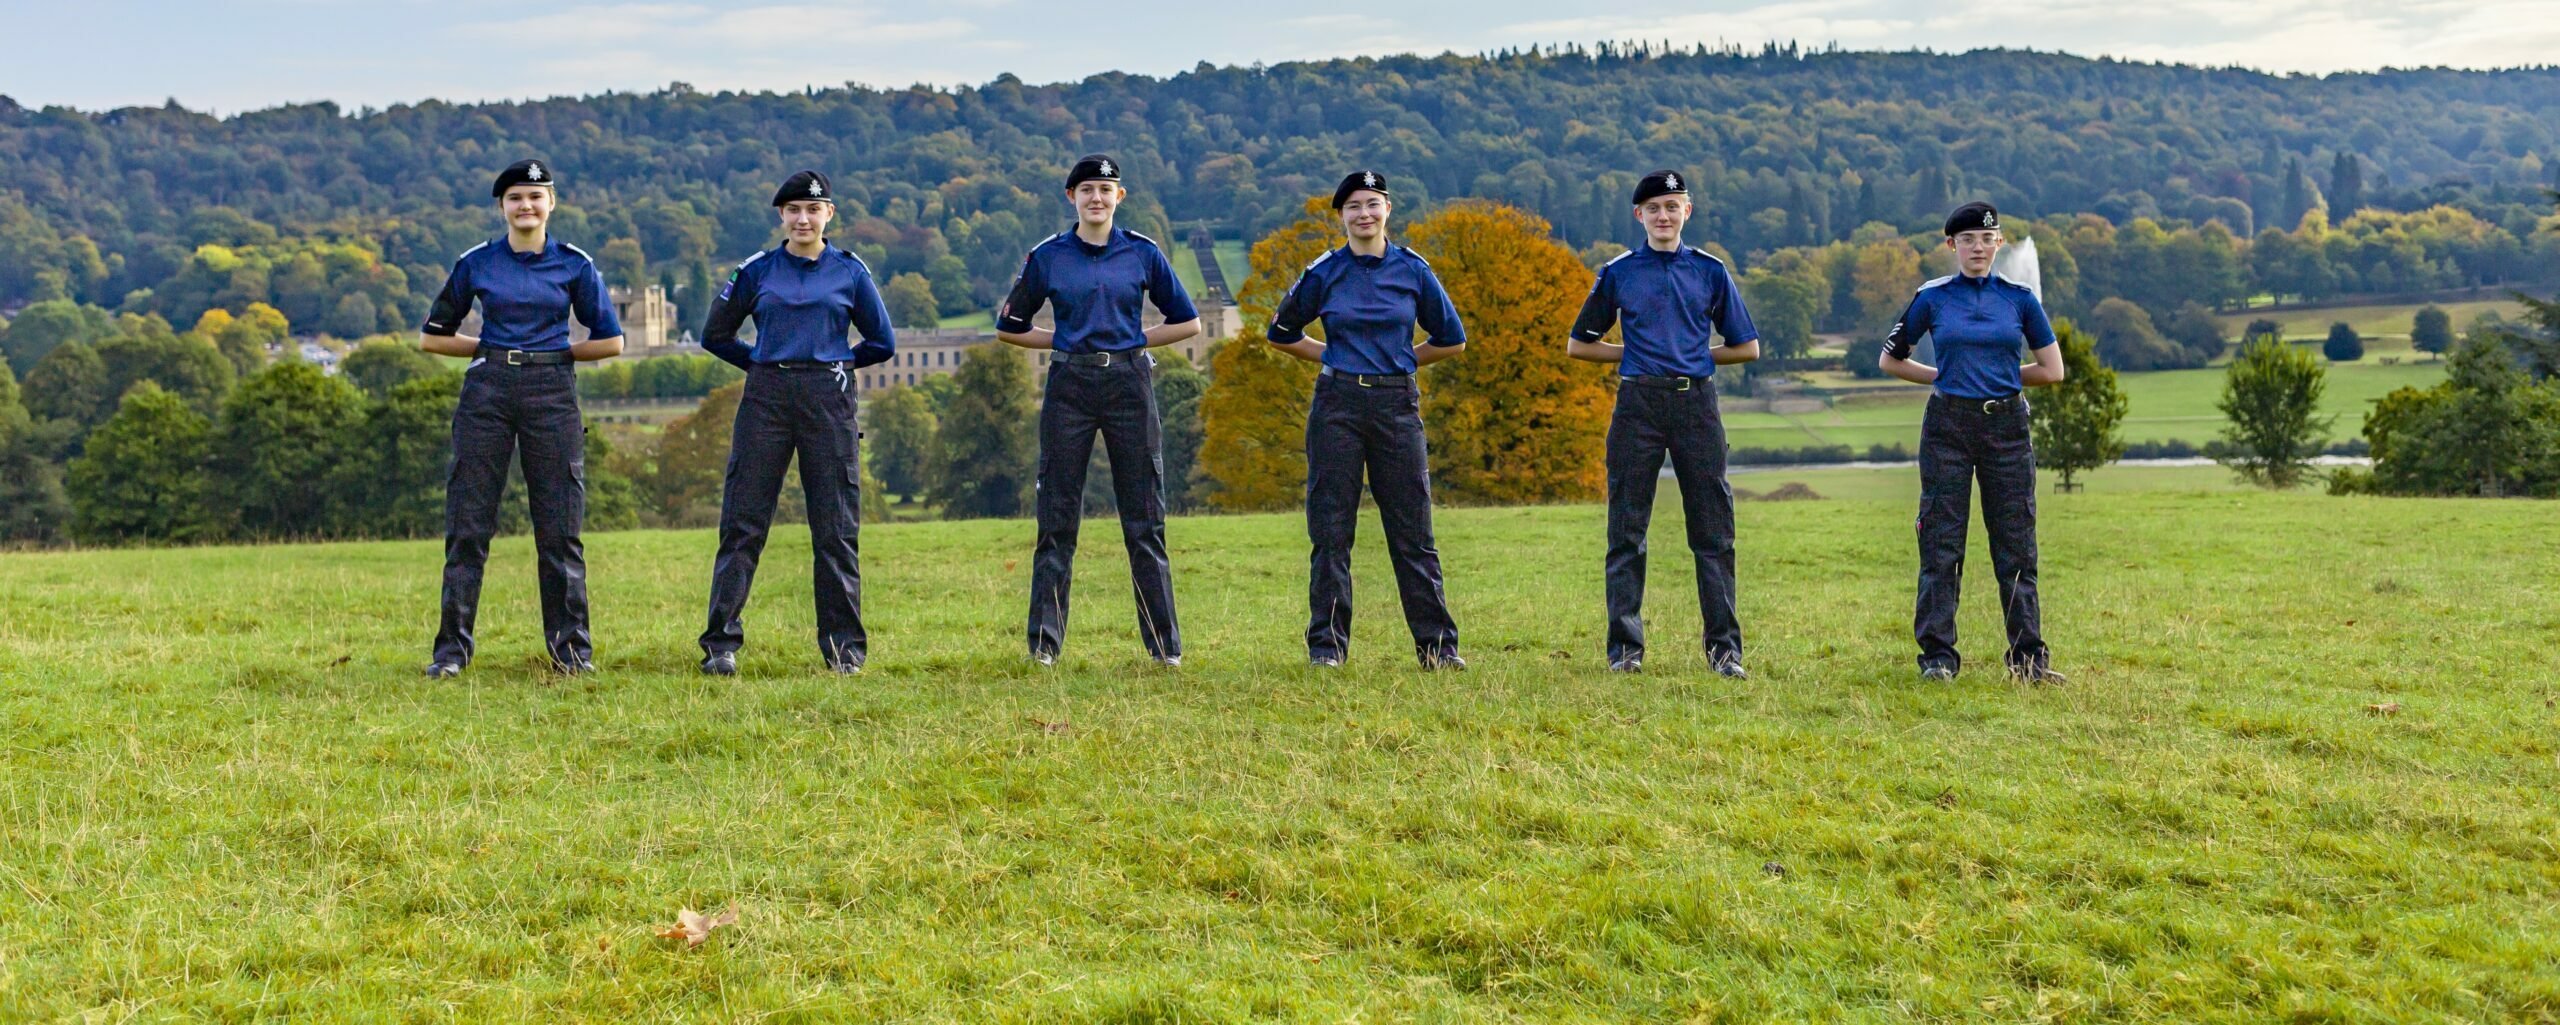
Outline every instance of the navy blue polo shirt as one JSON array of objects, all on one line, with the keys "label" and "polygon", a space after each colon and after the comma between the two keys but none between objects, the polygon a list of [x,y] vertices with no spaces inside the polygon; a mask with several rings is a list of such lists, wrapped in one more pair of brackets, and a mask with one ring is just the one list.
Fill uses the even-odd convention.
[{"label": "navy blue polo shirt", "polygon": [[1710,334],[1721,335],[1727,346],[1745,345],[1759,338],[1742,297],[1723,261],[1701,250],[1685,246],[1666,252],[1647,247],[1622,254],[1604,265],[1570,332],[1574,340],[1599,341],[1615,323],[1623,321],[1621,376],[1711,377],[1715,371]]},{"label": "navy blue polo shirt", "polygon": [[1383,256],[1360,256],[1345,246],[1324,254],[1306,268],[1276,310],[1266,338],[1276,345],[1302,341],[1307,325],[1321,319],[1326,333],[1323,363],[1337,372],[1367,375],[1412,374],[1418,369],[1412,343],[1417,324],[1429,337],[1429,344],[1448,347],[1465,345],[1464,324],[1429,264],[1408,248],[1391,244]]},{"label": "navy blue polo shirt", "polygon": [[1151,301],[1169,325],[1194,321],[1200,316],[1158,244],[1142,235],[1114,227],[1104,245],[1087,244],[1072,230],[1054,236],[1033,247],[997,317],[997,330],[1015,334],[1032,330],[1032,318],[1044,304],[1055,304],[1053,349],[1059,353],[1128,352],[1145,347],[1142,303]]},{"label": "navy blue polo shirt", "polygon": [[[704,326],[701,344],[705,350],[744,370],[754,363],[806,362],[851,363],[856,369],[888,361],[894,353],[894,330],[872,274],[860,258],[847,250],[829,245],[814,259],[792,255],[785,246],[759,253],[740,263],[713,303]],[[752,347],[738,340],[738,331],[750,316],[756,321],[757,339]],[[859,330],[863,340],[858,346],[848,342],[848,329]]]},{"label": "navy blue polo shirt", "polygon": [[1921,287],[1886,339],[1887,352],[1906,360],[1922,335],[1933,337],[1937,361],[1936,393],[1951,397],[1980,400],[2006,397],[2024,390],[2018,362],[2021,349],[2040,350],[2057,342],[2046,313],[2031,289],[1992,274],[1979,278],[1958,275],[1932,280]]},{"label": "navy blue polo shirt", "polygon": [[422,334],[454,336],[476,301],[482,318],[481,345],[532,352],[561,351],[570,348],[568,318],[574,314],[595,338],[617,337],[624,333],[594,261],[582,249],[547,237],[539,250],[515,253],[504,236],[474,247],[458,257],[422,328]]}]

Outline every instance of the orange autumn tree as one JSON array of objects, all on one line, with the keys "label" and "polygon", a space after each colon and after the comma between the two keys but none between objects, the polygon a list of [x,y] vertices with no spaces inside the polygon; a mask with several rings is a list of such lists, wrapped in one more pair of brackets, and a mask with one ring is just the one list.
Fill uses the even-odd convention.
[{"label": "orange autumn tree", "polygon": [[1468,350],[1425,371],[1424,407],[1435,496],[1455,502],[1518,503],[1597,499],[1605,485],[1604,443],[1612,402],[1605,367],[1567,360],[1563,343],[1595,277],[1571,250],[1551,237],[1549,223],[1523,210],[1489,201],[1455,201],[1410,226],[1402,239],[1430,262],[1467,326]]},{"label": "orange autumn tree", "polygon": [[1306,265],[1342,242],[1325,198],[1308,201],[1305,216],[1254,244],[1250,252],[1250,272],[1237,297],[1243,324],[1235,336],[1217,347],[1209,365],[1213,384],[1200,401],[1204,440],[1199,457],[1201,469],[1215,484],[1210,501],[1227,510],[1261,510],[1291,507],[1302,501],[1305,481],[1304,428],[1317,368],[1274,350],[1264,336],[1275,308]]}]

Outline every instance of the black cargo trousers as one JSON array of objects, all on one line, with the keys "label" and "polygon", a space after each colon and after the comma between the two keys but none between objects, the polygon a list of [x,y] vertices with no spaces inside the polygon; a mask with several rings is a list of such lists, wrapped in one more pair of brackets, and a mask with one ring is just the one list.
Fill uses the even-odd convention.
[{"label": "black cargo trousers", "polygon": [[1957,649],[1957,618],[1974,481],[1980,480],[1985,524],[2005,620],[2008,648],[2005,661],[2011,667],[2044,665],[2049,656],[2040,632],[2037,564],[2035,468],[2027,400],[2020,394],[2001,399],[1985,400],[1932,396],[1925,412],[1919,456],[1922,496],[1915,526],[1921,563],[1914,620],[1920,667],[1956,670],[1962,665]]},{"label": "black cargo trousers", "polygon": [[1153,358],[1140,350],[1108,353],[1055,354],[1049,367],[1038,425],[1040,451],[1035,506],[1037,525],[1027,631],[1031,654],[1054,657],[1062,651],[1069,610],[1073,560],[1079,536],[1087,471],[1097,433],[1109,457],[1114,495],[1132,577],[1139,632],[1149,655],[1160,660],[1182,654],[1166,541],[1166,503],[1161,450],[1161,426],[1153,388]]},{"label": "black cargo trousers", "polygon": [[1347,655],[1353,606],[1350,562],[1364,477],[1378,508],[1404,614],[1419,659],[1427,665],[1458,654],[1458,633],[1447,607],[1432,525],[1428,454],[1414,376],[1334,374],[1329,367],[1319,375],[1313,394],[1306,433],[1308,472],[1306,507],[1311,543],[1310,618],[1305,637],[1310,659],[1343,660]]},{"label": "black cargo trousers", "polygon": [[737,652],[744,645],[743,615],[788,469],[797,454],[811,537],[818,649],[830,667],[860,667],[867,658],[867,635],[860,615],[861,593],[858,548],[862,472],[856,399],[848,376],[849,364],[825,362],[754,363],[747,376],[733,426],[732,447],[726,470],[708,619],[699,643],[706,655]]},{"label": "black cargo trousers", "polygon": [[439,626],[432,661],[467,666],[474,655],[476,615],[489,548],[496,533],[510,459],[520,453],[535,541],[545,648],[555,665],[575,667],[592,661],[581,530],[584,510],[584,427],[576,391],[575,370],[566,353],[526,354],[485,348],[468,366],[451,428],[452,459],[447,484],[445,554]]},{"label": "black cargo trousers", "polygon": [[1649,377],[1621,379],[1606,443],[1607,500],[1607,549],[1604,568],[1608,620],[1607,657],[1612,661],[1643,656],[1646,645],[1643,617],[1649,531],[1663,463],[1668,456],[1681,494],[1687,543],[1693,558],[1703,626],[1702,644],[1711,661],[1742,652],[1742,636],[1737,610],[1735,560],[1735,513],[1727,472],[1726,438],[1712,378]]}]

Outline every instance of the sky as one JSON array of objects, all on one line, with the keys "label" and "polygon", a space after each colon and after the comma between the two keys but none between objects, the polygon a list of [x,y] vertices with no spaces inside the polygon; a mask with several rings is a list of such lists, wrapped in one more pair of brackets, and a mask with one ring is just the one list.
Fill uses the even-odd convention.
[{"label": "sky", "polygon": [[1492,0],[1282,4],[1160,0],[1071,3],[1043,0],[644,2],[440,0],[91,0],[0,0],[0,92],[27,106],[66,105],[91,110],[168,101],[223,114],[325,98],[350,109],[429,99],[498,100],[654,90],[679,80],[705,90],[791,90],[809,86],[978,85],[1006,72],[1039,84],[1113,71],[1169,76],[1204,61],[1221,65],[1399,53],[1477,52],[1536,44],[1636,40],[1756,46],[1772,40],[1862,50],[2017,48],[2304,73],[2419,66],[2504,67],[2560,62],[2560,0],[1755,0],[1559,2]]}]

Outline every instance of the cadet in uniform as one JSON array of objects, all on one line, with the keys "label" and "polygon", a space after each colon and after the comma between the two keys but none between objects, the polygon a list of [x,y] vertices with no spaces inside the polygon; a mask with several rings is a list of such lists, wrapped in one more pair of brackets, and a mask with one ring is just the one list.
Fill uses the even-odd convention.
[{"label": "cadet in uniform", "polygon": [[[1736,603],[1733,503],[1726,475],[1727,445],[1712,378],[1718,365],[1748,362],[1759,357],[1758,337],[1739,291],[1722,261],[1681,241],[1692,203],[1678,173],[1659,170],[1640,179],[1634,193],[1634,215],[1647,233],[1647,247],[1623,254],[1604,265],[1572,328],[1566,351],[1574,359],[1616,364],[1621,378],[1606,446],[1608,503],[1606,560],[1607,656],[1613,671],[1640,672],[1646,648],[1643,617],[1648,531],[1666,453],[1678,479],[1702,612],[1704,651],[1716,673],[1738,679],[1746,677]],[[1622,346],[1599,341],[1613,325],[1623,323]]]},{"label": "cadet in uniform", "polygon": [[[702,335],[705,350],[748,372],[733,428],[707,625],[700,639],[705,674],[733,675],[745,636],[741,620],[787,470],[797,452],[811,535],[818,646],[827,667],[836,673],[858,673],[867,658],[867,636],[861,620],[858,536],[862,472],[856,399],[848,372],[889,360],[894,353],[894,331],[873,277],[860,257],[826,242],[825,231],[835,212],[833,194],[825,175],[805,169],[788,177],[773,197],[787,242],[741,262],[710,308]],[[739,330],[750,317],[756,324],[753,346],[738,341]],[[848,328],[860,331],[862,343],[849,345]]]},{"label": "cadet in uniform", "polygon": [[[2054,333],[2037,296],[2025,286],[1991,275],[1991,263],[2002,243],[1998,213],[1988,202],[1961,205],[1943,224],[1948,246],[1956,255],[1962,273],[1923,284],[1888,336],[1878,364],[1897,379],[1935,386],[1924,417],[1919,455],[1922,495],[1916,526],[1921,563],[1914,621],[1921,675],[1929,680],[1951,680],[1960,667],[1956,622],[1973,481],[1978,480],[2009,645],[2005,660],[2012,675],[2028,682],[2060,682],[2040,633],[2035,526],[2035,470],[2024,387],[2059,384],[2065,373]],[[1933,337],[1938,367],[1912,361],[1914,347],[1922,335]],[[2021,368],[2017,356],[2024,345],[2034,362]]]},{"label": "cadet in uniform", "polygon": [[[1036,480],[1037,531],[1028,621],[1029,655],[1042,665],[1054,664],[1063,646],[1086,474],[1096,433],[1101,435],[1111,466],[1116,503],[1130,563],[1141,636],[1150,656],[1165,666],[1178,666],[1182,651],[1165,542],[1165,499],[1161,459],[1161,427],[1152,384],[1153,359],[1144,349],[1179,342],[1199,333],[1198,313],[1159,246],[1149,238],[1114,226],[1117,207],[1125,197],[1118,163],[1098,153],[1080,158],[1069,171],[1065,191],[1079,218],[1075,227],[1045,240],[1030,252],[997,317],[998,338],[1019,347],[1052,351],[1039,422],[1040,460]],[[1032,318],[1044,304],[1054,304],[1055,331],[1034,326]],[[1141,304],[1151,302],[1162,315],[1163,325],[1144,329]]]},{"label": "cadet in uniform", "polygon": [[[1293,357],[1322,364],[1311,403],[1305,441],[1308,461],[1307,516],[1312,547],[1307,648],[1312,665],[1338,668],[1347,656],[1352,609],[1350,560],[1364,473],[1380,514],[1403,608],[1419,661],[1427,669],[1464,669],[1456,629],[1447,607],[1433,534],[1427,452],[1416,375],[1420,367],[1459,354],[1466,342],[1463,324],[1436,275],[1420,256],[1387,240],[1391,198],[1385,177],[1373,171],[1357,171],[1343,178],[1331,198],[1346,232],[1346,244],[1311,262],[1280,304],[1267,333],[1268,341]],[[1307,339],[1305,328],[1321,319],[1325,340]],[[1417,323],[1429,336],[1424,345],[1413,342]]]},{"label": "cadet in uniform", "polygon": [[[584,428],[575,387],[574,362],[608,359],[623,349],[622,331],[600,274],[589,254],[549,237],[545,228],[556,204],[556,176],[547,163],[528,159],[505,167],[491,187],[507,222],[507,233],[460,255],[422,328],[421,348],[432,354],[471,358],[453,422],[440,624],[427,677],[455,677],[472,660],[477,603],[511,456],[520,451],[536,544],[545,644],[555,670],[571,674],[593,671],[582,545]],[[482,334],[475,338],[456,333],[476,302],[482,315]],[[572,315],[589,330],[589,339],[572,344],[567,324]]]}]

